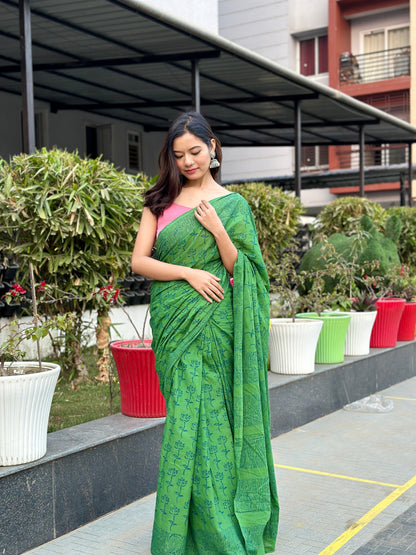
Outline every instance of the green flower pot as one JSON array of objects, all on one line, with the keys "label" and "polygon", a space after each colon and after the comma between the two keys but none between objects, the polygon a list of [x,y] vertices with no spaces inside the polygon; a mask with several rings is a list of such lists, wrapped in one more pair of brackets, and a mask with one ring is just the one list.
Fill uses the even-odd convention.
[{"label": "green flower pot", "polygon": [[315,363],[322,364],[343,362],[344,358],[344,351],[347,332],[351,317],[350,314],[335,312],[326,312],[319,315],[316,313],[298,313],[295,318],[315,318],[323,321],[322,329],[319,337],[315,357]]}]

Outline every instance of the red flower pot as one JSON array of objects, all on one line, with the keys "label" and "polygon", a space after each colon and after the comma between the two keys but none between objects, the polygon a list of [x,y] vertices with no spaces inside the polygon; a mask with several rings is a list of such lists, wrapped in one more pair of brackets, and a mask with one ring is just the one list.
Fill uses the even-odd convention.
[{"label": "red flower pot", "polygon": [[377,309],[377,314],[372,331],[370,342],[370,347],[394,347],[397,342],[397,338],[398,328],[405,304],[405,299],[395,298],[385,298],[379,299],[376,303]]},{"label": "red flower pot", "polygon": [[416,319],[416,302],[406,302],[404,308],[399,325],[397,337],[398,341],[409,341],[415,339]]},{"label": "red flower pot", "polygon": [[166,407],[164,398],[160,390],[158,376],[155,369],[155,360],[154,353],[150,346],[152,340],[144,340],[148,347],[140,347],[140,340],[111,342],[110,347],[116,366],[119,379],[121,400],[121,412],[127,416],[140,417],[161,417],[166,415]]}]

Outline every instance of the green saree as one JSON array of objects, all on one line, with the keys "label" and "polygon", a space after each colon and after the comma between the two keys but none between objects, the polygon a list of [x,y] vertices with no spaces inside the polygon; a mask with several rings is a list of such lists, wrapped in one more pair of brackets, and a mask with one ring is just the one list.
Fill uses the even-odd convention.
[{"label": "green saree", "polygon": [[269,310],[268,279],[258,244],[253,218],[245,199],[235,192],[211,201],[238,251],[233,277],[233,287],[223,265],[213,236],[197,221],[193,209],[177,218],[160,231],[156,246],[156,258],[166,262],[207,270],[220,278],[225,292],[223,301],[209,303],[185,281],[154,282],[152,287],[151,312],[152,342],[161,389],[166,401],[167,412],[162,445],[152,542],[152,555],[210,554],[253,555],[274,552],[279,512],[270,439],[270,420],[267,377],[268,332]]}]

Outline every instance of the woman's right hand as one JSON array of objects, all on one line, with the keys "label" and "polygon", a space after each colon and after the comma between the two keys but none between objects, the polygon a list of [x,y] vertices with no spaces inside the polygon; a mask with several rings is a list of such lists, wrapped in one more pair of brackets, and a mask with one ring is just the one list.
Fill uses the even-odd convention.
[{"label": "woman's right hand", "polygon": [[208,302],[212,303],[213,300],[220,302],[224,297],[224,291],[219,282],[220,278],[206,271],[192,268],[188,268],[186,279],[191,286],[205,298]]}]

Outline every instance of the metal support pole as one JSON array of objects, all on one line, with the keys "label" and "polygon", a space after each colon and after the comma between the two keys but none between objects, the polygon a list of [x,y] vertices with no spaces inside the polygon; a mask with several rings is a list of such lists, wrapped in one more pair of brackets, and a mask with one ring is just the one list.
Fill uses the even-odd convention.
[{"label": "metal support pole", "polygon": [[301,150],[302,146],[301,129],[301,110],[300,101],[296,100],[295,103],[295,167],[295,194],[299,199],[301,195]]},{"label": "metal support pole", "polygon": [[31,16],[29,0],[19,0],[20,47],[21,61],[22,97],[23,104],[22,111],[23,145],[24,152],[31,154],[35,151],[35,125],[34,102],[32,55],[31,26]]},{"label": "metal support pole", "polygon": [[405,188],[406,182],[405,177],[401,171],[400,174],[400,206],[405,206],[406,204],[406,186]]},{"label": "metal support pole", "polygon": [[365,196],[365,183],[364,162],[365,138],[364,128],[363,124],[359,128],[359,194],[362,198]]},{"label": "metal support pole", "polygon": [[200,81],[199,64],[199,60],[192,60],[192,99],[194,111],[200,112]]},{"label": "metal support pole", "polygon": [[413,206],[412,189],[412,180],[413,176],[412,165],[412,143],[408,143],[408,190],[409,206]]}]

